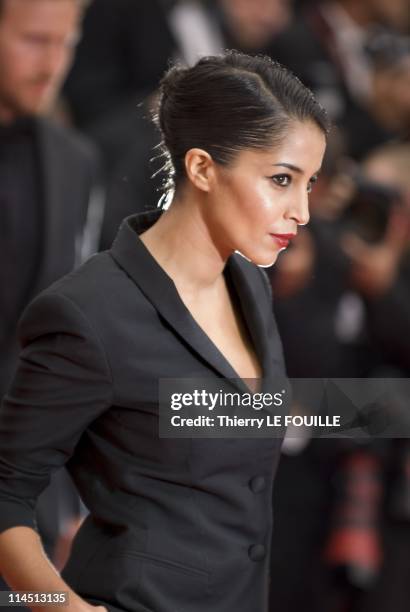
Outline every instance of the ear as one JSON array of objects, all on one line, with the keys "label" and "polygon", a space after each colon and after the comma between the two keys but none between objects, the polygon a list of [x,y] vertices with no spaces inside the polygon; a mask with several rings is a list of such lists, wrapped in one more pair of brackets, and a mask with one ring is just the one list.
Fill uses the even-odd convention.
[{"label": "ear", "polygon": [[185,155],[185,167],[187,176],[193,185],[202,191],[208,192],[212,185],[214,178],[214,162],[211,156],[205,150],[198,148],[191,148]]}]

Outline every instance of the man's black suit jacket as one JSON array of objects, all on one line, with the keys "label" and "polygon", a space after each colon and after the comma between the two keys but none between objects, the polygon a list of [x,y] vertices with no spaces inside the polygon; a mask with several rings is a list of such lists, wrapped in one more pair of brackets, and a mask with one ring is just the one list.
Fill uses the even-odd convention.
[{"label": "man's black suit jacket", "polygon": [[[98,160],[94,148],[76,134],[46,119],[40,118],[35,121],[35,138],[39,155],[41,199],[42,245],[40,265],[32,282],[30,299],[59,278],[71,271],[74,266],[97,249],[103,212],[103,200],[99,180]],[[7,327],[8,332],[0,342],[0,397],[5,392],[16,364],[18,355],[18,345],[16,333],[17,322],[26,304],[21,304],[21,310],[10,320],[2,322],[2,326]],[[19,283],[19,273],[16,269],[15,282]]]},{"label": "man's black suit jacket", "polygon": [[[34,134],[39,155],[41,206],[41,235],[42,247],[39,265],[31,284],[29,299],[31,299],[50,284],[69,272],[89,255],[97,250],[104,206],[104,200],[99,178],[99,162],[95,149],[85,140],[75,133],[43,118],[34,121]],[[44,546],[50,555],[63,523],[79,511],[78,496],[73,494],[71,482],[63,470],[53,476],[50,487],[42,494],[37,509],[37,517]],[[0,341],[0,401],[10,382],[18,361],[19,345],[16,332],[18,320],[26,304],[22,304],[10,319],[2,318],[2,327],[6,330]],[[19,270],[15,270],[15,282],[19,284]]]},{"label": "man's black suit jacket", "polygon": [[[272,487],[281,447],[280,438],[248,439],[177,439],[158,437],[158,379],[163,378],[237,378],[235,371],[195,321],[180,298],[172,280],[156,262],[137,235],[160,217],[160,209],[128,218],[122,226],[111,250],[96,255],[75,271],[50,287],[32,302],[21,320],[20,333],[23,349],[17,374],[0,413],[0,531],[19,524],[34,527],[32,511],[38,494],[46,486],[51,472],[65,463],[90,511],[74,540],[71,556],[61,575],[72,588],[91,603],[103,603],[111,612],[122,610],[138,612],[265,612],[268,608],[268,575],[272,520]],[[282,347],[273,316],[269,288],[263,271],[236,253],[227,261],[226,272],[235,290],[267,379],[284,374]]]}]

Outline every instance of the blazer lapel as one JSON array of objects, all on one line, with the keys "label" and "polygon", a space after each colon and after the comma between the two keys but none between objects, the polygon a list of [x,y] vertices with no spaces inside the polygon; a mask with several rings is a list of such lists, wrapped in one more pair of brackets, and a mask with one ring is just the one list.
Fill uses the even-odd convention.
[{"label": "blazer lapel", "polygon": [[270,348],[267,336],[267,332],[260,301],[258,301],[258,297],[264,296],[264,289],[261,282],[255,282],[256,278],[256,274],[247,274],[245,268],[250,265],[240,254],[234,254],[228,261],[228,268],[235,290],[238,295],[243,317],[250,333],[252,342],[263,371],[263,379],[271,374],[270,367],[272,361]]},{"label": "blazer lapel", "polygon": [[[182,301],[174,283],[152,256],[137,235],[146,229],[158,219],[163,210],[154,210],[127,218],[123,223],[111,250],[111,255],[135,282],[160,314],[181,338],[186,343],[223,378],[235,379],[233,383],[243,391],[249,391],[249,389],[215,345],[196,322]],[[264,364],[266,352],[261,314],[252,295],[252,287],[248,285],[244,273],[239,264],[233,261],[239,256],[234,255],[228,261],[227,266],[235,287],[238,291],[243,311],[259,356]]]}]

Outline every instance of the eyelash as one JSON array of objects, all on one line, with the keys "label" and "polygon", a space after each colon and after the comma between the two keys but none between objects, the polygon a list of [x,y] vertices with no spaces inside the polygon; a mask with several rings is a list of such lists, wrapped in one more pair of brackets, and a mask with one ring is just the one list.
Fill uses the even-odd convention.
[{"label": "eyelash", "polygon": [[[270,177],[270,179],[276,184],[281,187],[286,187],[291,184],[292,178],[289,174],[277,174]],[[287,179],[287,184],[284,184],[280,182],[279,183],[280,179]]]},{"label": "eyelash", "polygon": [[[277,174],[270,177],[269,178],[276,184],[281,187],[287,187],[291,184],[292,180],[292,176],[288,174]],[[317,177],[312,177],[312,179],[310,179],[309,184],[307,190],[309,194],[312,191],[313,185],[317,180]],[[278,182],[282,179],[287,179],[288,182],[285,184]]]}]

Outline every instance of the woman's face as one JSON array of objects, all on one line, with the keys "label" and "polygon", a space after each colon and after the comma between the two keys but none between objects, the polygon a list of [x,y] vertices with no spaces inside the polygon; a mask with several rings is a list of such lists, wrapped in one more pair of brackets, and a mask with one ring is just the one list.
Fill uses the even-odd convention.
[{"label": "woman's face", "polygon": [[209,208],[207,216],[214,239],[224,254],[238,251],[248,259],[260,266],[268,266],[274,263],[280,251],[287,247],[288,242],[287,237],[296,235],[298,226],[307,224],[309,220],[309,194],[321,165],[325,149],[325,136],[314,122],[295,122],[280,146],[264,150],[242,150],[229,166],[215,165],[215,182],[210,194]]}]

